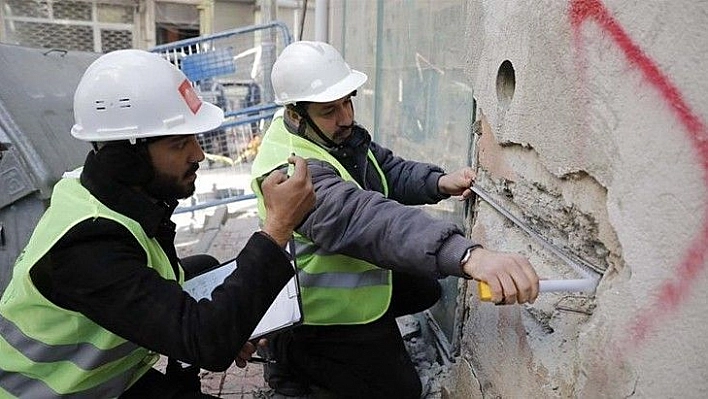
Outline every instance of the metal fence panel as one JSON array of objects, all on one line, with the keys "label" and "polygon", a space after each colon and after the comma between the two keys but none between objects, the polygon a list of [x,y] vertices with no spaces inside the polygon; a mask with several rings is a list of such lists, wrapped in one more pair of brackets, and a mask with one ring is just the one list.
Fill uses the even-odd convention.
[{"label": "metal fence panel", "polygon": [[260,134],[269,122],[277,108],[275,104],[270,79],[270,72],[278,53],[293,40],[288,29],[282,22],[275,21],[269,23],[244,27],[240,28],[183,40],[154,47],[150,51],[160,54],[181,69],[192,83],[203,100],[213,103],[223,109],[225,114],[225,121],[219,129],[198,135],[199,141],[210,160],[223,161],[229,163],[250,161],[255,153]]}]

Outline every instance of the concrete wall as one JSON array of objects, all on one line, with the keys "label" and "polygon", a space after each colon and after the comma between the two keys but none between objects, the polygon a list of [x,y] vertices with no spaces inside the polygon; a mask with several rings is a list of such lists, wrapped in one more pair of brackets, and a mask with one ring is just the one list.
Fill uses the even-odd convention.
[{"label": "concrete wall", "polygon": [[243,27],[255,24],[255,4],[250,3],[227,1],[214,1],[213,31],[214,33]]},{"label": "concrete wall", "polygon": [[[703,310],[708,302],[708,207],[706,194],[708,182],[708,81],[703,75],[708,57],[708,2],[591,0],[533,1],[422,1],[353,2],[332,1],[332,36],[354,66],[367,71],[372,79],[356,106],[364,110],[362,123],[378,130],[393,129],[375,115],[418,117],[422,115],[400,110],[407,101],[383,101],[378,98],[406,96],[405,65],[397,67],[384,62],[393,49],[384,45],[398,40],[400,52],[413,51],[427,62],[425,70],[464,66],[463,80],[454,84],[471,86],[477,104],[472,134],[454,125],[453,132],[436,131],[438,147],[449,136],[475,142],[469,159],[479,170],[478,184],[555,244],[593,264],[604,275],[595,294],[546,293],[533,306],[497,306],[478,302],[474,284],[461,286],[459,304],[467,309],[459,323],[459,356],[448,389],[452,397],[595,397],[700,398],[708,396],[708,337],[702,332],[708,318]],[[471,235],[489,248],[526,254],[544,278],[575,278],[577,274],[484,203],[476,203],[474,217],[466,220]],[[390,135],[376,136],[406,156],[417,153]],[[419,99],[435,98],[444,85],[427,86]],[[398,72],[402,89],[392,92],[385,82]],[[350,26],[375,21],[378,25],[363,34]],[[435,50],[425,43],[425,35],[438,41]],[[444,17],[448,25],[427,25]],[[449,105],[434,112],[449,113]],[[411,14],[422,16],[412,24]]]}]

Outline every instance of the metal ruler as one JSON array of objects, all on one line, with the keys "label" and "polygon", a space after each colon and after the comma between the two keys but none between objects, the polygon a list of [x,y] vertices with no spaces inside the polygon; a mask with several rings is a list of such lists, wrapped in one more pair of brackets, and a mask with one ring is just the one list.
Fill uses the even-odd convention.
[{"label": "metal ruler", "polygon": [[[476,185],[472,185],[471,189],[476,195],[487,203],[538,242],[545,248],[562,260],[576,271],[584,276],[584,279],[555,280],[540,280],[539,287],[540,292],[555,292],[559,291],[580,292],[594,292],[597,286],[601,274],[600,269],[592,265],[588,262],[576,257],[572,257],[556,246],[548,241],[543,237],[507,210],[494,201],[488,193]],[[479,287],[480,299],[484,301],[491,301],[491,291],[486,283],[479,282]]]}]

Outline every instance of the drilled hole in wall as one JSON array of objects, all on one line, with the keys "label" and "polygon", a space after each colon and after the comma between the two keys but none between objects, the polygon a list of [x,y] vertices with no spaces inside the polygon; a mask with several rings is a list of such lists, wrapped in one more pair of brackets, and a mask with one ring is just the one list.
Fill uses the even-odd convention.
[{"label": "drilled hole in wall", "polygon": [[499,104],[504,108],[508,107],[513,97],[515,89],[515,73],[513,65],[509,60],[504,60],[501,64],[499,68],[496,81],[497,97]]}]

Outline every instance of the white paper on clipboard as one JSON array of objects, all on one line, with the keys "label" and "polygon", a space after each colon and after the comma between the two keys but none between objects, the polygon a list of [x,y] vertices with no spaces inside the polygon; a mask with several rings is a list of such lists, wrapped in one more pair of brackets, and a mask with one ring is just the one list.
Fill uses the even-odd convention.
[{"label": "white paper on clipboard", "polygon": [[[255,329],[250,339],[255,339],[279,330],[300,324],[302,320],[302,308],[297,273],[294,274],[277,296]],[[237,268],[237,260],[233,259],[222,264],[210,271],[195,277],[185,282],[182,289],[198,300],[204,298],[211,299],[211,294],[215,288],[222,284],[226,278]],[[296,272],[294,253],[294,241],[290,240],[286,248],[292,259],[291,263]]]}]

